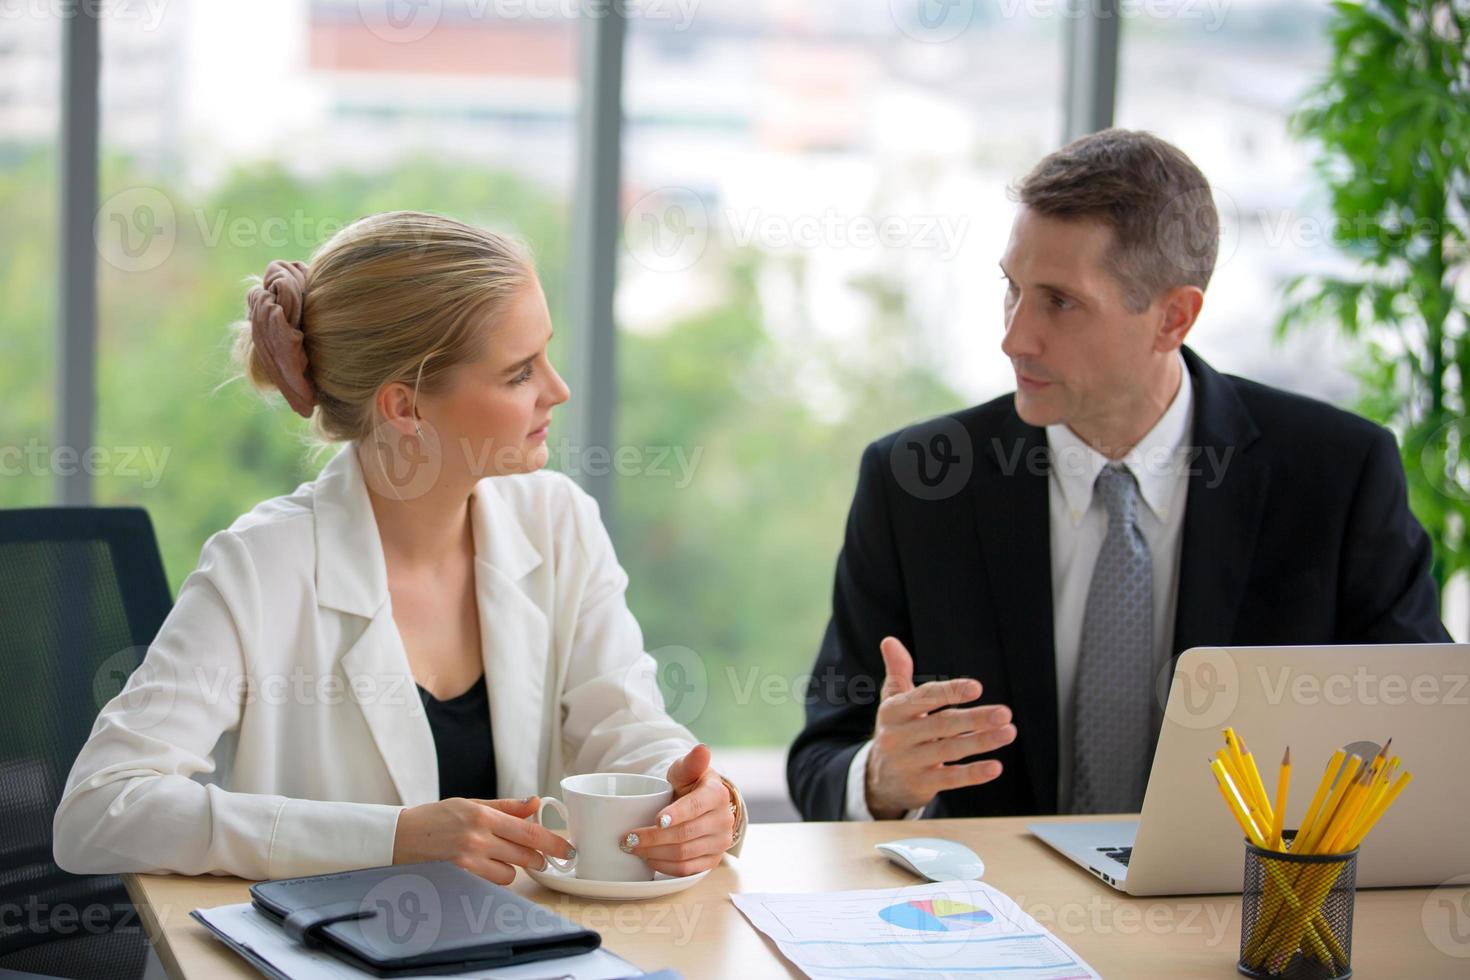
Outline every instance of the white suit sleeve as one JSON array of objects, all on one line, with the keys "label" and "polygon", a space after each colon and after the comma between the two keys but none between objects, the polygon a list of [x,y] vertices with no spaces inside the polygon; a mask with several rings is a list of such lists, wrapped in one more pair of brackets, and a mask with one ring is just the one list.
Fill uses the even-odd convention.
[{"label": "white suit sleeve", "polygon": [[138,669],[120,693],[103,706],[86,743],[75,762],[53,821],[54,855],[59,866],[73,873],[161,872],[231,874],[255,880],[390,864],[399,806],[293,799],[278,795],[233,792],[193,777],[214,773],[219,742],[241,724],[243,691],[250,676],[251,651],[263,612],[255,569],[247,546],[234,531],[222,531],[205,543],[198,569],[184,582],[177,601]]},{"label": "white suit sleeve", "polygon": [[657,681],[657,662],[645,651],[642,631],[626,602],[627,575],[618,563],[595,500],[568,482],[569,499],[565,504],[573,508],[579,546],[571,559],[588,563],[579,597],[567,677],[561,702],[568,772],[622,771],[665,776],[670,765],[693,748],[698,740],[687,728],[669,716]]}]

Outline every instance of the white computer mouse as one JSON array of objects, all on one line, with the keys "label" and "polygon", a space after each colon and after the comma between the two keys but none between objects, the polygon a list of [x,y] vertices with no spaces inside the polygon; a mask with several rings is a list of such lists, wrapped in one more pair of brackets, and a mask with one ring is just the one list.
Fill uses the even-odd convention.
[{"label": "white computer mouse", "polygon": [[984,862],[967,846],[953,841],[937,838],[910,838],[877,844],[875,848],[895,863],[931,881],[961,881],[978,880],[984,873]]}]

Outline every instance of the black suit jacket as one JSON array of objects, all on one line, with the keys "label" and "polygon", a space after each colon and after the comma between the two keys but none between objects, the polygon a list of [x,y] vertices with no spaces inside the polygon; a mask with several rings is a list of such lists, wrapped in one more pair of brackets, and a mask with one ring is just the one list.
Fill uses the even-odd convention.
[{"label": "black suit jacket", "polygon": [[[1003,762],[1003,774],[987,784],[943,792],[927,807],[926,816],[1046,814],[1057,810],[1058,738],[1049,539],[1048,457],[1045,430],[1022,422],[1010,394],[980,406],[918,424],[867,446],[836,569],[832,612],[806,696],[806,724],[789,751],[787,777],[792,798],[806,820],[842,819],[849,763],[872,733],[884,671],[878,642],[890,633],[903,641],[914,656],[915,682],[952,677],[977,677],[985,687],[978,702],[1012,706],[1018,737],[990,756]],[[1394,436],[1369,421],[1314,400],[1218,373],[1186,349],[1195,403],[1172,654],[1203,645],[1266,645],[1447,641],[1430,570],[1431,541],[1408,509],[1404,475]]]}]

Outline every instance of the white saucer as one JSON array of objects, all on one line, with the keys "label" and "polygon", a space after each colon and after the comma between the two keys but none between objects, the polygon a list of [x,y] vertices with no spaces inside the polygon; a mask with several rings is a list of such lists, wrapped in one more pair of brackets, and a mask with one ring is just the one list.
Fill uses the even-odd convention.
[{"label": "white saucer", "polygon": [[634,900],[658,898],[685,890],[705,877],[711,869],[681,877],[672,877],[657,873],[654,880],[629,882],[582,879],[548,866],[547,870],[539,871],[523,868],[530,877],[545,887],[579,897],[609,900]]}]

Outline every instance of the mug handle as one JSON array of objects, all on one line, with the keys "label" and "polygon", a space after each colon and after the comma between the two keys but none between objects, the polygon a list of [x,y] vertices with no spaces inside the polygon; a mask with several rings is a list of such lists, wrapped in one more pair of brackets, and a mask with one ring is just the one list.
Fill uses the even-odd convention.
[{"label": "mug handle", "polygon": [[[553,797],[542,797],[534,818],[535,822],[543,826],[542,815],[548,805],[555,809],[566,825],[570,828],[570,821],[567,809],[561,801]],[[542,854],[548,864],[565,873],[573,873],[576,865],[577,855],[575,851],[570,859],[561,859],[548,854]]]}]

